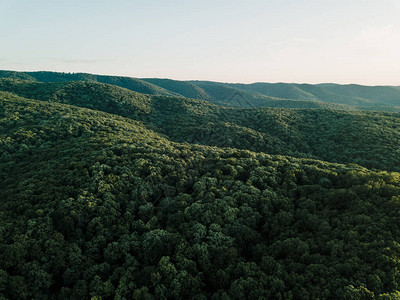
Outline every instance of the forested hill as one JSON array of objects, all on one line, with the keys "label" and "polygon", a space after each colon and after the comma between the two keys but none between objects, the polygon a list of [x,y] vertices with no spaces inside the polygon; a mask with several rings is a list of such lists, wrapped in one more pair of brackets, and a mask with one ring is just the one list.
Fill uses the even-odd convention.
[{"label": "forested hill", "polygon": [[0,80],[0,91],[10,92],[22,97],[68,104],[103,111],[143,122],[147,127],[177,142],[184,142],[223,147],[229,147],[273,154],[291,155],[296,157],[311,158],[340,163],[356,163],[369,168],[375,168],[383,170],[400,171],[400,113],[347,111],[326,109],[290,109],[270,108],[246,109],[217,106],[204,101],[177,97],[153,96],[141,94],[116,86],[92,82],[70,82],[44,83],[5,78]]},{"label": "forested hill", "polygon": [[[314,85],[308,84],[280,83],[264,83],[242,84],[234,84],[204,81],[191,81],[189,82],[200,87],[206,91],[214,95],[214,98],[221,100],[227,99],[226,94],[228,89],[233,89],[242,95],[243,98],[248,98],[251,104],[251,97],[258,99],[262,96],[273,97],[280,99],[288,99],[300,101],[308,101],[327,103],[331,105],[346,105],[342,109],[350,108],[361,110],[375,110],[396,111],[400,111],[400,87],[390,86],[372,86],[350,85],[328,84],[318,84]],[[253,101],[252,107],[266,107],[255,101]],[[248,95],[249,92],[252,96]]]},{"label": "forested hill", "polygon": [[228,299],[278,298],[282,299],[339,298],[355,299],[379,297],[390,299],[398,298],[400,287],[399,262],[400,216],[400,173],[372,171],[355,165],[330,164],[322,161],[251,152],[247,150],[227,149],[172,142],[147,129],[143,123],[115,115],[61,103],[26,99],[9,92],[1,92],[0,100],[0,297],[7,299],[87,299],[91,297],[126,299]]},{"label": "forested hill", "polygon": [[4,71],[0,71],[0,78],[9,78],[42,82],[60,82],[81,81],[105,83],[125,88],[141,93],[163,95],[178,95],[160,87],[136,78],[127,77],[111,76],[99,75],[84,73],[64,73],[40,71],[41,72],[24,72]]},{"label": "forested hill", "polygon": [[[245,91],[248,87],[216,83],[193,83],[154,79],[141,80],[82,74],[0,71],[0,96],[0,299],[344,299],[400,299],[400,172],[400,151],[400,113],[355,110],[354,104],[330,104],[317,99],[284,100],[260,94],[264,89]],[[333,89],[347,97],[353,97],[350,87],[325,84],[307,90],[309,94],[322,88],[332,94]],[[307,103],[301,108],[286,108],[271,106],[278,103]],[[370,98],[388,104],[391,97],[372,93]],[[218,91],[235,93],[224,100],[217,100]],[[362,87],[357,86],[359,101],[364,102],[368,93],[361,95]],[[135,91],[134,84],[147,89],[145,94]],[[292,85],[292,89],[306,95],[306,89]],[[271,107],[256,107],[263,101],[269,102]],[[116,84],[103,83],[105,77]]]},{"label": "forested hill", "polygon": [[149,112],[150,108],[150,99],[149,95],[139,93],[112,85],[93,82],[65,82],[49,83],[35,82],[8,78],[0,79],[0,91],[10,92],[22,97],[39,100],[44,100],[74,105],[112,113],[118,115],[134,118],[140,112]]},{"label": "forested hill", "polygon": [[192,100],[182,101],[182,99],[154,97],[152,101],[152,112],[149,116],[153,129],[168,136],[173,140],[181,142],[197,143],[221,147],[229,147],[273,154],[280,154],[298,157],[310,157],[332,162],[349,163],[356,163],[371,168],[400,171],[400,113],[366,112],[351,112],[332,110],[310,109],[247,109],[227,108],[215,106],[211,107]]},{"label": "forested hill", "polygon": [[324,84],[266,83],[238,84],[204,81],[181,81],[169,79],[145,78],[141,79],[128,77],[99,75],[83,73],[31,72],[0,71],[0,78],[10,78],[43,82],[89,81],[110,84],[129,89],[137,92],[154,95],[171,96],[179,96],[209,101],[215,104],[247,108],[269,107],[292,108],[327,108],[348,110],[400,111],[400,87],[394,86],[372,86]]}]

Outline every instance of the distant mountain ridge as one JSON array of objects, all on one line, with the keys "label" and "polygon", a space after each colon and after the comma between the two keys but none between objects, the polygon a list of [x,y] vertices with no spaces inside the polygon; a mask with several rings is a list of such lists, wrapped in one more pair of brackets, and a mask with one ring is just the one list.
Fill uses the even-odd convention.
[{"label": "distant mountain ridge", "polygon": [[97,75],[85,73],[72,73],[50,72],[45,71],[31,72],[0,71],[0,78],[10,78],[43,82],[47,83],[54,82],[86,81],[110,84],[129,89],[136,92],[147,94],[153,94],[169,96],[178,96],[174,93],[166,90],[160,87],[136,78],[116,76]]},{"label": "distant mountain ridge", "polygon": [[[186,98],[180,96],[146,95],[113,85],[95,82],[41,82],[8,78],[2,78],[0,82],[0,97],[7,98],[13,95],[24,98],[66,104],[113,114],[142,122],[148,128],[175,142],[234,148],[274,154],[288,155],[296,157],[320,159],[331,162],[349,163],[353,162],[371,168],[400,171],[400,153],[398,147],[400,136],[400,113],[336,110],[328,106],[324,109],[309,108],[287,109],[279,107],[255,108],[229,107],[213,104],[208,101]],[[244,106],[248,103],[240,91],[229,101]],[[305,102],[292,100],[298,103]]]},{"label": "distant mountain ridge", "polygon": [[[249,84],[215,82],[209,81],[182,81],[169,79],[149,78],[139,78],[99,75],[84,73],[66,73],[41,71],[35,72],[0,71],[0,77],[43,82],[56,82],[85,81],[111,84],[144,94],[166,96],[174,96],[205,100],[218,105],[241,107],[246,108],[269,107],[292,108],[326,108],[346,110],[400,111],[400,86],[365,86],[352,84],[344,85],[330,83],[320,84],[274,83],[265,83],[261,82]],[[239,92],[243,101],[229,101]]]}]

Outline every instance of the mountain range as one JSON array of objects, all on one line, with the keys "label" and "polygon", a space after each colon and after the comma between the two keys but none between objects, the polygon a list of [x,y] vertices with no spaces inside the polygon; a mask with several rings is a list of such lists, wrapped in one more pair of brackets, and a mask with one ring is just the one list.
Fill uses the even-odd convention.
[{"label": "mountain range", "polygon": [[123,77],[76,73],[0,71],[0,298],[9,299],[254,299],[398,299],[400,295],[400,128],[400,88],[392,86],[369,87],[360,85],[264,83],[244,84]]},{"label": "mountain range", "polygon": [[347,110],[369,110],[400,111],[400,86],[374,86],[327,84],[314,84],[268,83],[238,84],[204,81],[181,81],[169,79],[120,77],[80,73],[32,72],[0,71],[0,77],[42,82],[59,82],[82,81],[104,83],[119,86],[136,92],[153,95],[168,96],[177,96],[208,101],[212,103],[229,106],[251,107],[314,108],[329,108]]}]

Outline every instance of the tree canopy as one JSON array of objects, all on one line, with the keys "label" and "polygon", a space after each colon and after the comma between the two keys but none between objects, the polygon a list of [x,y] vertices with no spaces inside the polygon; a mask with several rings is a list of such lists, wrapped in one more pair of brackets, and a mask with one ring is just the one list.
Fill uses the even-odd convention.
[{"label": "tree canopy", "polygon": [[252,299],[333,299],[396,299],[400,297],[400,175],[398,167],[399,115],[395,113],[357,112],[325,110],[251,109],[221,107],[198,100],[141,94],[106,84],[82,82],[43,83],[13,79],[0,80],[0,298],[11,299]]}]

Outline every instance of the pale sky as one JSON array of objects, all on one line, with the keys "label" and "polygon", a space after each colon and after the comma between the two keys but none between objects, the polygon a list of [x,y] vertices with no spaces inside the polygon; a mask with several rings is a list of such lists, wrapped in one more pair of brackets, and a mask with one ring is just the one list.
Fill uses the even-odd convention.
[{"label": "pale sky", "polygon": [[400,0],[376,0],[252,0],[175,0],[108,0],[0,0],[0,69],[24,71],[44,70],[66,72],[81,72],[139,77],[171,78],[181,80],[210,80],[228,82],[283,82],[316,83],[326,82],[374,85],[400,85]]}]

